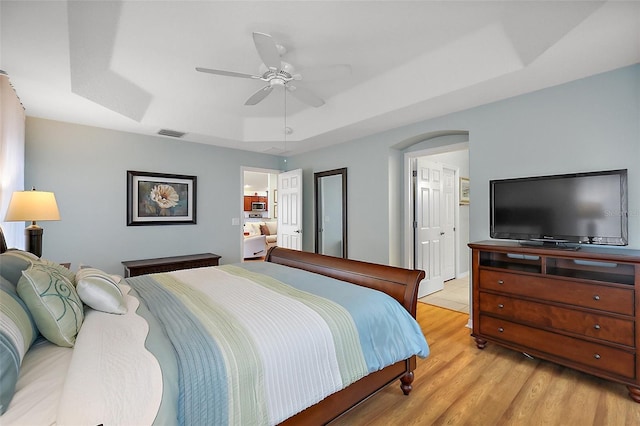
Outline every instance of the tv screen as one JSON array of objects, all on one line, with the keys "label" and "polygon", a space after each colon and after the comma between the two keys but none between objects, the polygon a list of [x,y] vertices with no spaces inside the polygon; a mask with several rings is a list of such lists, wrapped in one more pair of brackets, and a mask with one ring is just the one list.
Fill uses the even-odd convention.
[{"label": "tv screen", "polygon": [[627,170],[619,170],[496,180],[490,180],[490,238],[566,243],[615,245],[627,245],[628,220],[627,211]]}]

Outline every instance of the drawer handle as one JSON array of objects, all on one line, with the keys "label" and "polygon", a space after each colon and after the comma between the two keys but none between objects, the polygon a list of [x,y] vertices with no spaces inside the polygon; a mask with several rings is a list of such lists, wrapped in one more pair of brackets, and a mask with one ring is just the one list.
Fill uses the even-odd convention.
[{"label": "drawer handle", "polygon": [[598,353],[594,354],[594,358],[596,359],[600,359],[601,358],[600,354],[596,354]]},{"label": "drawer handle", "polygon": [[503,280],[499,280],[496,282],[500,285],[503,285],[504,283],[504,281]]},{"label": "drawer handle", "polygon": [[594,327],[594,329],[599,330],[601,329],[601,326],[599,324],[595,324]]},{"label": "drawer handle", "polygon": [[593,298],[593,300],[597,301],[600,300],[600,296],[598,295],[594,295]]},{"label": "drawer handle", "polygon": [[499,326],[498,330],[500,333],[504,332],[504,328],[500,327]]},{"label": "drawer handle", "polygon": [[500,303],[499,305],[498,303],[498,308],[502,309],[503,307],[504,309],[504,305]]}]

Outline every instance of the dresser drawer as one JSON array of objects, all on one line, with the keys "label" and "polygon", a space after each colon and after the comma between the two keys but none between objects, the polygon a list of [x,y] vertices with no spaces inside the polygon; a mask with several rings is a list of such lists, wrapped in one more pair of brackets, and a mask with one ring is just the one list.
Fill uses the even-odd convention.
[{"label": "dresser drawer", "polygon": [[629,315],[634,315],[634,290],[632,286],[629,289],[603,286],[545,277],[538,277],[491,270],[479,270],[479,281],[480,289],[489,290],[541,299],[541,300],[559,302],[589,308]]},{"label": "dresser drawer", "polygon": [[627,320],[604,315],[588,313],[582,311],[540,303],[522,300],[506,296],[480,292],[480,312],[499,316],[517,322],[524,322],[530,325],[560,330],[633,347],[635,346],[635,325],[633,320]]},{"label": "dresser drawer", "polygon": [[601,371],[631,379],[635,379],[635,354],[626,351],[546,331],[480,314],[480,333],[485,336],[522,346],[536,351],[545,353],[562,358],[568,361],[597,369]]}]

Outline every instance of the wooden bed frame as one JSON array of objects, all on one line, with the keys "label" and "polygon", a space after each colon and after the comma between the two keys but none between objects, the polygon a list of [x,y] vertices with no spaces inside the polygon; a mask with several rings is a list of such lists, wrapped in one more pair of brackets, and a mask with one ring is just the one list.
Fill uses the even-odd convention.
[{"label": "wooden bed frame", "polygon": [[[305,270],[382,291],[400,302],[415,319],[416,314],[418,285],[425,276],[424,271],[400,268],[309,253],[276,247],[272,247],[267,253],[265,261]],[[340,391],[329,396],[323,400],[283,422],[282,425],[321,425],[330,422],[399,378],[401,391],[406,395],[411,392],[417,358],[414,356],[368,375]]]},{"label": "wooden bed frame", "polygon": [[[424,271],[406,269],[327,256],[276,247],[272,247],[267,254],[265,261],[305,270],[382,291],[400,302],[415,319],[416,314],[418,285],[425,276]],[[416,367],[416,357],[414,356],[366,376],[340,391],[284,421],[281,425],[319,425],[328,423],[396,380],[400,380],[400,387],[405,396],[411,392],[414,376],[413,371]],[[4,238],[0,229],[0,250],[7,250],[2,243]]]}]

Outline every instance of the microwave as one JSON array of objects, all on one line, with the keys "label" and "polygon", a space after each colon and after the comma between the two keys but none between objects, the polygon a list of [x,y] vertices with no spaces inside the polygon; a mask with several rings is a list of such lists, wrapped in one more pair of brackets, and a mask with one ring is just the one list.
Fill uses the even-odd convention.
[{"label": "microwave", "polygon": [[251,205],[251,210],[254,211],[260,211],[260,212],[268,210],[265,202],[252,202]]}]

